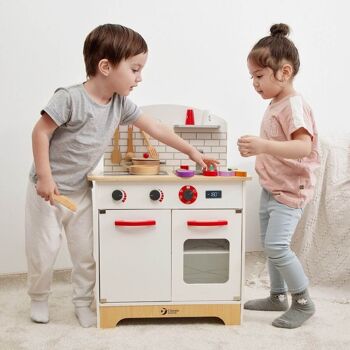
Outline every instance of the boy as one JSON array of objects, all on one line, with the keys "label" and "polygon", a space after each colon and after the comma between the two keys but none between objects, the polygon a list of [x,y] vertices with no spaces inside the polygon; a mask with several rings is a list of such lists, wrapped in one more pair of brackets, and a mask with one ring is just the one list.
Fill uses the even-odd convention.
[{"label": "boy", "polygon": [[[194,161],[205,167],[219,162],[204,158],[202,154],[167,128],[142,112],[127,96],[141,81],[141,72],[147,60],[147,44],[141,36],[131,29],[119,25],[105,24],[94,29],[86,38],[83,51],[88,80],[84,83],[66,88],[59,88],[41,113],[41,117],[34,127],[32,136],[34,163],[31,170],[26,202],[26,250],[28,265],[28,293],[31,298],[31,318],[34,322],[45,323],[49,322],[48,301],[54,263],[61,244],[61,232],[64,227],[73,266],[72,272],[73,300],[76,315],[82,327],[90,327],[96,325],[96,315],[90,308],[93,298],[93,291],[95,280],[95,266],[93,255],[91,196],[86,176],[97,164],[104,152],[118,124],[132,124],[146,132],[156,139],[186,154]],[[74,215],[60,206],[54,206],[53,194],[66,194],[77,204],[78,210]]]}]

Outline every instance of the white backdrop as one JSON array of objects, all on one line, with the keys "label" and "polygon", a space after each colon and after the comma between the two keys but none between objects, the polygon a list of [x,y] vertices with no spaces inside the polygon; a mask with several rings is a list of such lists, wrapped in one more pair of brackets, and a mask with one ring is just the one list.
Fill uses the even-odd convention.
[{"label": "white backdrop", "polygon": [[[350,60],[348,14],[345,1],[311,0],[279,1],[275,0],[251,1],[218,0],[214,1],[188,0],[167,1],[157,0],[75,0],[50,1],[46,0],[0,0],[0,50],[1,108],[0,153],[2,170],[0,174],[1,197],[0,202],[1,235],[0,250],[0,273],[26,272],[24,249],[24,199],[29,168],[32,161],[31,144],[31,130],[39,116],[39,112],[51,96],[56,87],[65,86],[84,81],[85,75],[82,53],[83,42],[87,34],[97,25],[105,23],[118,23],[131,27],[143,35],[149,46],[149,58],[143,76],[144,82],[132,93],[131,98],[139,105],[166,103],[187,105],[210,110],[228,121],[228,164],[244,168],[253,173],[254,159],[241,159],[235,147],[237,138],[244,133],[257,134],[262,114],[267,104],[253,90],[246,66],[246,57],[251,47],[258,39],[267,34],[270,26],[278,22],[285,22],[291,26],[293,39],[299,50],[301,58],[301,69],[296,81],[296,87],[308,99],[314,110],[320,134],[349,129],[346,105],[348,96],[349,72],[347,65]],[[257,212],[258,206],[259,188],[255,173],[254,180],[248,184],[247,250],[259,249]],[[71,266],[67,253],[63,250],[56,264],[58,268]]]}]

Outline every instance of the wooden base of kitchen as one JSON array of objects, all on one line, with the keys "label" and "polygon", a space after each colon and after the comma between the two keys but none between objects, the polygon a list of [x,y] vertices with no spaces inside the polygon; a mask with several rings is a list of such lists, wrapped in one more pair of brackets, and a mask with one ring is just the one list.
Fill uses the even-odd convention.
[{"label": "wooden base of kitchen", "polygon": [[216,317],[221,319],[225,325],[239,325],[241,318],[241,308],[240,304],[192,304],[188,305],[173,305],[129,306],[100,306],[100,328],[114,328],[122,319],[141,318],[169,318],[192,317]]}]

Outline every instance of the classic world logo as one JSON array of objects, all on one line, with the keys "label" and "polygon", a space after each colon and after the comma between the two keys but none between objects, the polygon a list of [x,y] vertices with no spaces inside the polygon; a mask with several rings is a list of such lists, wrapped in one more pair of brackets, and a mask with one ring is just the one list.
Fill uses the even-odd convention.
[{"label": "classic world logo", "polygon": [[176,314],[181,310],[175,309],[170,309],[162,307],[160,311],[161,315],[165,315]]}]

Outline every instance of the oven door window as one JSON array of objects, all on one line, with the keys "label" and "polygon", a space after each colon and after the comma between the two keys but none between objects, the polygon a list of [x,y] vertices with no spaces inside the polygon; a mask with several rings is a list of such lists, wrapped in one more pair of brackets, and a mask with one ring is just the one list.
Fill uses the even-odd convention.
[{"label": "oven door window", "polygon": [[184,282],[188,284],[215,283],[224,283],[228,281],[229,277],[229,258],[230,244],[227,239],[189,239],[184,242],[183,269],[183,276]]}]

